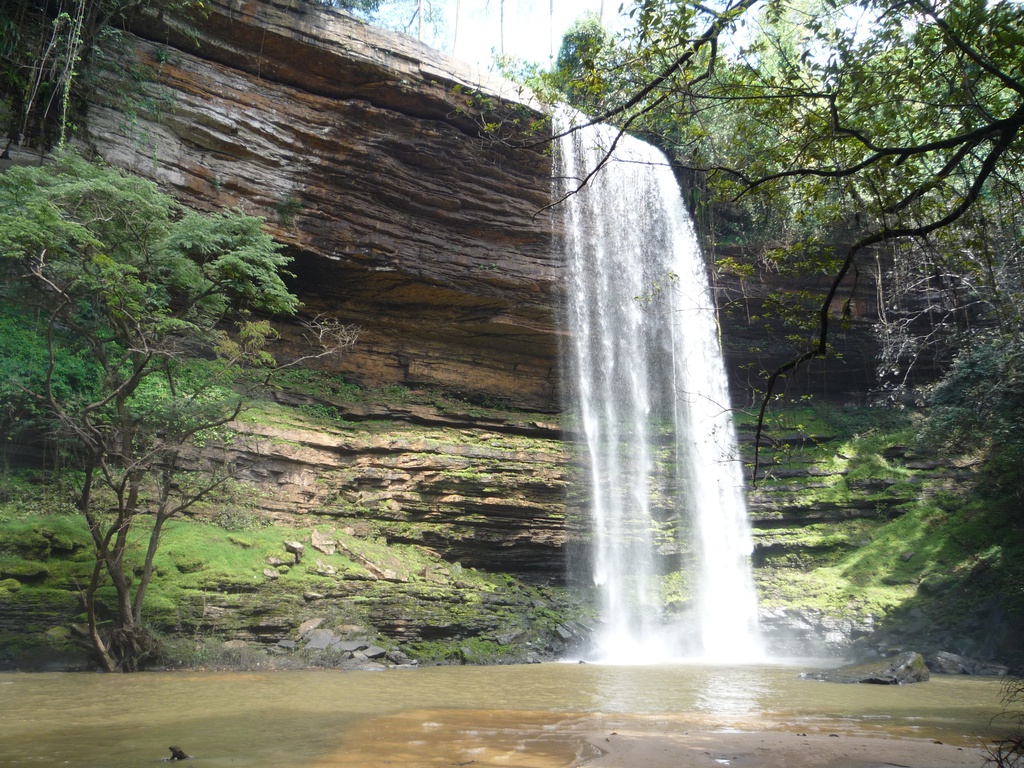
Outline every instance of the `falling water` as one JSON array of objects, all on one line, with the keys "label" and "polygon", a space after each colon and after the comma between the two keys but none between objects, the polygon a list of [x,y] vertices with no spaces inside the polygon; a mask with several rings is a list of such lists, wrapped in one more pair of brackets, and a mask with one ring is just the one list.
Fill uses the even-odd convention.
[{"label": "falling water", "polygon": [[[596,638],[595,655],[606,660],[646,662],[686,657],[738,661],[760,657],[756,599],[749,560],[752,544],[713,301],[693,227],[666,159],[658,150],[632,137],[621,136],[608,163],[563,204],[569,280],[566,318],[572,339],[567,349],[570,405],[580,418],[592,491],[592,575],[602,597],[602,626]],[[562,195],[573,192],[607,154],[618,132],[597,125],[575,131],[560,140],[557,174]]]}]

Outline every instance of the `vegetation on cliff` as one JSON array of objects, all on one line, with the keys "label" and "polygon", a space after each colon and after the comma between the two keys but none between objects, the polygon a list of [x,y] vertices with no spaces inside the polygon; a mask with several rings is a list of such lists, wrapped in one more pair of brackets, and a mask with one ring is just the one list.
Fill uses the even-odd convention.
[{"label": "vegetation on cliff", "polygon": [[[231,638],[282,650],[305,620],[325,619],[332,629],[444,661],[521,659],[560,651],[586,633],[589,608],[560,585],[561,566],[581,536],[573,518],[581,504],[558,424],[549,416],[485,408],[398,387],[370,391],[302,369],[279,381],[282,388],[243,415],[238,394],[261,376],[230,376],[216,355],[262,357],[259,347],[231,347],[213,324],[227,309],[199,303],[197,313],[176,314],[196,298],[186,284],[235,238],[249,239],[271,273],[283,265],[254,220],[232,214],[204,218],[150,198],[152,187],[92,167],[90,180],[61,180],[86,206],[49,207],[61,189],[41,171],[17,170],[6,181],[5,256],[23,252],[22,274],[59,284],[46,270],[55,254],[89,252],[88,269],[64,315],[3,307],[0,399],[9,465],[0,488],[0,589],[8,660],[26,641],[68,642],[69,626],[103,638],[122,616],[141,611],[147,626],[179,639]],[[781,407],[767,424],[774,442],[761,463],[754,500],[759,588],[771,617],[817,616],[823,635],[837,622],[878,649],[928,641],[980,656],[1014,648],[1022,615],[1019,485],[1021,247],[1015,65],[1008,53],[1017,11],[1003,3],[950,14],[953,36],[940,23],[944,13],[917,3],[926,24],[898,26],[894,15],[870,41],[846,36],[842,25],[806,23],[775,7],[760,20],[766,35],[711,67],[704,48],[680,59],[665,41],[709,11],[704,7],[646,3],[639,12],[645,34],[622,81],[603,70],[622,53],[591,21],[577,26],[555,73],[576,102],[601,111],[660,66],[670,76],[620,118],[669,147],[689,188],[708,243],[720,246],[717,274],[787,273],[796,284],[847,273],[847,264],[879,275],[877,331],[885,338],[881,380],[895,404],[931,404],[924,416],[881,409],[852,413],[824,404],[812,410]],[[147,456],[150,481],[130,467],[86,500],[98,507],[100,561],[122,571],[112,585],[96,580],[96,531],[80,513],[90,473],[81,441],[47,441],[43,457],[29,431],[59,433],[56,404],[67,414],[103,413],[102,441],[147,443],[117,458]],[[814,291],[795,290],[765,300],[763,318],[785,317],[789,344],[815,343],[818,317],[847,322],[857,313],[853,292],[822,308]],[[106,188],[138,196],[145,215],[117,215],[130,234],[110,242],[111,219],[75,220]],[[103,317],[121,321],[137,306],[159,315],[140,338],[76,334],[72,326]],[[962,351],[940,386],[907,390],[907,368],[930,345],[943,365]],[[0,39],[0,54],[20,98],[32,93],[15,36]],[[156,259],[156,273],[128,258],[153,250],[129,247],[144,223],[146,237],[190,261]],[[862,239],[919,226],[929,236],[865,256]],[[161,514],[162,490],[193,493],[204,462],[211,495]],[[886,73],[930,70],[919,62],[930,54],[940,65],[905,93],[892,92]],[[103,387],[134,379],[135,354],[159,362],[120,403]],[[58,140],[64,117],[44,131],[13,99],[6,116],[34,129],[40,145]],[[47,75],[31,103],[59,104],[72,82]],[[253,276],[245,258],[220,264],[236,290]],[[685,607],[689,588],[676,572],[664,584],[670,606]],[[79,55],[61,41],[60,56],[32,71],[58,74]],[[858,168],[869,145],[904,148]],[[966,202],[970,209],[941,231],[927,228]],[[25,204],[44,220],[25,228],[12,217]],[[103,348],[124,352],[123,365],[104,366]],[[6,297],[32,287],[31,281],[5,280]],[[33,41],[55,39],[57,27],[41,26]],[[812,51],[835,45],[834,67]],[[146,535],[155,530],[163,544],[150,555]],[[129,522],[157,523],[168,512],[166,523],[143,532]],[[304,544],[301,562],[283,543]],[[925,105],[897,110],[904,96]],[[250,324],[258,343],[269,330]],[[730,11],[713,32],[734,23]]]},{"label": "vegetation on cliff", "polygon": [[989,354],[1020,334],[1022,129],[1024,125],[1024,78],[1019,55],[1024,14],[1018,3],[927,2],[838,4],[730,3],[724,7],[654,1],[638,3],[631,12],[635,27],[614,43],[592,22],[580,24],[565,37],[558,67],[545,80],[600,119],[653,138],[667,149],[693,195],[693,207],[711,247],[729,242],[756,247],[756,266],[786,272],[806,282],[825,274],[831,283],[817,303],[793,292],[774,307],[804,320],[796,356],[766,374],[765,404],[797,366],[829,353],[829,327],[847,322],[878,271],[879,331],[885,339],[880,375],[882,384],[900,392],[918,358],[928,347],[940,347],[940,355],[993,343]]},{"label": "vegetation on cliff", "polygon": [[[147,625],[163,639],[159,663],[174,665],[344,665],[347,659],[339,650],[307,651],[299,627],[317,619],[342,636],[366,640],[420,660],[450,663],[520,661],[549,657],[583,638],[581,621],[592,625],[586,594],[560,587],[561,556],[553,546],[549,566],[537,561],[540,542],[527,541],[516,517],[563,520],[562,498],[545,500],[551,509],[532,509],[529,494],[560,495],[563,454],[557,437],[529,437],[536,414],[509,414],[397,388],[366,390],[303,369],[293,369],[274,396],[290,405],[258,400],[229,429],[229,443],[250,472],[166,524],[144,608]],[[65,488],[69,474],[11,468],[2,481],[0,568],[2,574],[0,656],[3,664],[31,664],[33,647],[74,648],[84,624],[79,592],[91,565],[90,537]],[[145,558],[146,536],[132,534],[123,555],[129,572],[136,572]],[[106,584],[97,593],[100,617],[110,618],[117,594]],[[300,476],[306,461],[316,487],[306,487]],[[304,544],[300,559],[286,548],[286,541]],[[267,482],[286,466],[288,481]],[[414,423],[401,418],[413,408]]]},{"label": "vegetation on cliff", "polygon": [[[926,653],[949,649],[966,656],[1012,660],[1021,654],[1017,638],[1024,627],[1024,551],[1015,495],[1005,491],[1009,467],[987,460],[985,452],[967,444],[955,448],[935,440],[935,419],[928,414],[822,405],[780,410],[768,423],[774,446],[766,452],[758,485],[751,494],[751,512],[755,527],[755,573],[765,614],[785,627],[788,612],[798,612],[802,621],[823,621],[822,630],[831,628],[866,650],[916,649]],[[753,423],[741,424],[742,433],[752,439]]]},{"label": "vegetation on cliff", "polygon": [[[6,324],[15,330],[2,361],[7,373],[3,390],[7,441],[33,430],[47,435],[93,543],[94,566],[82,589],[90,636],[105,669],[137,669],[152,652],[141,613],[165,523],[232,481],[235,468],[210,454],[197,459],[194,449],[241,413],[246,396],[232,388],[232,371],[242,366],[274,366],[264,348],[273,331],[268,321],[247,319],[246,310],[291,314],[299,303],[283,284],[281,272],[288,260],[255,219],[236,212],[205,215],[181,209],[151,183],[63,151],[44,167],[13,167],[0,177],[0,247]],[[109,632],[100,632],[95,595],[107,578],[115,587],[114,623]],[[132,532],[143,524],[148,529],[146,554],[134,575],[124,559]],[[239,318],[233,335],[222,328],[234,318]]]},{"label": "vegetation on cliff", "polygon": [[[894,438],[922,461],[938,462],[957,478],[940,482],[889,458],[855,468],[812,467],[822,478],[787,481],[800,490],[787,503],[850,509],[877,502],[896,519],[868,524],[860,511],[855,520],[817,530],[797,515],[788,533],[805,544],[789,547],[784,525],[762,519],[762,555],[769,564],[822,561],[810,571],[842,587],[827,599],[837,615],[845,598],[921,611],[935,582],[959,584],[979,606],[1004,597],[1019,617],[1022,589],[1018,568],[1019,494],[1014,482],[1024,461],[1019,435],[1019,372],[1024,247],[1021,190],[1024,186],[1024,71],[1019,57],[1024,11],[1013,2],[730,3],[719,6],[651,1],[632,7],[633,28],[614,40],[592,20],[581,21],[566,37],[554,72],[533,77],[541,87],[554,88],[595,117],[652,139],[665,148],[690,195],[692,209],[722,282],[753,283],[763,274],[784,275],[787,288],[738,305],[747,322],[764,325],[769,335],[755,343],[780,348],[760,377],[752,469],[759,477],[757,451],[765,447],[769,462],[778,458],[765,432],[773,406],[787,419],[785,389],[799,396],[798,369],[814,358],[834,355],[837,331],[868,323],[880,345],[871,400],[919,414],[910,432]],[[881,565],[903,538],[915,543],[902,564]],[[765,498],[786,479],[762,480],[754,498]],[[792,457],[812,450],[806,436],[789,445]],[[942,626],[941,612],[928,611],[930,626]],[[790,509],[777,499],[775,513],[784,517]],[[883,499],[904,495],[901,506]]]}]

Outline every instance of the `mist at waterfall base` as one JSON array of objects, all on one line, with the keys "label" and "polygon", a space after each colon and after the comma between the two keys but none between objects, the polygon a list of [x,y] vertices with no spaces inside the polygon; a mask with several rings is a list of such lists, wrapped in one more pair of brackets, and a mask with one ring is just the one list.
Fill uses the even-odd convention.
[{"label": "mist at waterfall base", "polygon": [[[588,476],[590,519],[589,574],[599,591],[601,616],[587,660],[611,663],[653,663],[691,659],[725,663],[763,659],[750,561],[752,541],[713,300],[694,229],[667,159],[656,148],[607,126],[589,126],[572,131],[559,140],[555,193],[566,198],[562,205],[568,278],[565,318],[570,338],[564,351],[568,410],[578,419],[579,451]],[[564,132],[573,118],[564,113],[559,116],[558,134]],[[608,162],[576,190],[614,146]]]}]

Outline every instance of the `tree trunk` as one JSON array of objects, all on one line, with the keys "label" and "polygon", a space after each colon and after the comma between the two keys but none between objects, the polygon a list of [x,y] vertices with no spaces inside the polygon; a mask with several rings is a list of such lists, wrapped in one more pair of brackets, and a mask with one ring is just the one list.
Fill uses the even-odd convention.
[{"label": "tree trunk", "polygon": [[103,560],[97,557],[91,578],[85,594],[85,599],[90,638],[101,665],[106,672],[117,672],[117,662],[111,655],[108,647],[99,630],[97,621],[95,597],[103,570]]}]

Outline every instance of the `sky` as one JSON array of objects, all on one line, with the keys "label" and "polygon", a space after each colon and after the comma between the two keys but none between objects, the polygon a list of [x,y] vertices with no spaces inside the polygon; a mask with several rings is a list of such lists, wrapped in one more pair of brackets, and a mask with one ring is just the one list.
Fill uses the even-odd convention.
[{"label": "sky", "polygon": [[[619,6],[616,0],[505,0],[504,53],[532,63],[549,64],[550,56],[557,56],[562,34],[587,11],[601,14],[603,5],[614,5],[613,9],[603,8],[606,24]],[[492,49],[500,51],[502,41],[499,0],[462,0],[463,11],[454,56],[482,66],[490,63]]]},{"label": "sky", "polygon": [[[562,34],[587,11],[600,15],[606,26],[613,30],[620,28],[617,18],[620,0],[460,0],[425,0],[430,4],[436,23],[426,25],[423,40],[444,52],[487,70],[491,68],[492,51],[502,52],[528,62],[548,65],[551,56],[557,56]],[[388,26],[409,21],[416,4],[411,0],[392,5]],[[415,37],[418,32],[418,24],[414,22],[407,32]],[[504,6],[504,37],[502,41],[501,10]],[[456,8],[461,5],[456,35]]]}]

